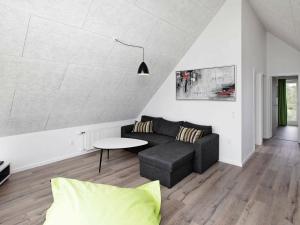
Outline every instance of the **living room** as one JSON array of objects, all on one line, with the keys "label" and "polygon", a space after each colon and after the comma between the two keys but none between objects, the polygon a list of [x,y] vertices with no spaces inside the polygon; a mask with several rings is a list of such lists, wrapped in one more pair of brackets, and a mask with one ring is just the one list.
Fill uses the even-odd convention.
[{"label": "living room", "polygon": [[292,141],[275,138],[272,125],[274,116],[272,112],[273,102],[272,82],[276,77],[285,78],[294,77],[299,83],[300,65],[300,2],[296,0],[283,1],[277,0],[177,0],[173,1],[127,0],[69,0],[57,1],[35,0],[0,0],[0,162],[0,224],[90,225],[133,224],[195,224],[299,224],[300,218],[300,172],[299,138]]}]

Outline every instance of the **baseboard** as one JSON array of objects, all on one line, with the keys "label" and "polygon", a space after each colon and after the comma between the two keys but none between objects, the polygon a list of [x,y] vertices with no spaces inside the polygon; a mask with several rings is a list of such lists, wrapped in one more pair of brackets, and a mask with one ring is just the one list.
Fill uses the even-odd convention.
[{"label": "baseboard", "polygon": [[[17,168],[11,171],[12,174],[19,172],[20,172],[38,167],[46,165],[60,161],[67,159],[68,159],[82,155],[84,155],[92,152],[97,151],[96,149],[94,150],[84,151],[67,155],[59,157],[44,161],[27,165],[27,166]],[[243,163],[228,159],[221,159],[219,160],[220,162],[236,166],[241,167],[243,167],[245,164],[252,156],[255,151],[254,151],[250,154],[249,154],[247,158],[243,162]]]},{"label": "baseboard", "polygon": [[20,172],[31,169],[42,166],[46,165],[60,161],[67,159],[73,158],[78,156],[87,154],[92,152],[97,151],[96,148],[95,150],[91,150],[85,151],[74,153],[67,155],[59,157],[58,157],[48,160],[40,162],[27,165],[26,166],[17,168],[12,170],[11,173],[13,174],[19,172]]},{"label": "baseboard", "polygon": [[243,166],[241,162],[236,161],[229,159],[220,159],[219,161],[223,163],[224,163],[236,166],[241,167]]},{"label": "baseboard", "polygon": [[251,159],[255,152],[255,149],[251,151],[243,161],[242,163],[242,167],[244,167],[249,160]]}]

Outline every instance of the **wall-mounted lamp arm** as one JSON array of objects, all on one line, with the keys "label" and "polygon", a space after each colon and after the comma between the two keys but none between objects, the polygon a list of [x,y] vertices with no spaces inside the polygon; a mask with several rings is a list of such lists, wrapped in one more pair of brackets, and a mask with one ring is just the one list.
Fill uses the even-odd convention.
[{"label": "wall-mounted lamp arm", "polygon": [[144,60],[144,47],[141,46],[128,44],[121,41],[117,39],[114,39],[115,41],[127,46],[131,47],[140,48],[143,50],[143,62]]}]

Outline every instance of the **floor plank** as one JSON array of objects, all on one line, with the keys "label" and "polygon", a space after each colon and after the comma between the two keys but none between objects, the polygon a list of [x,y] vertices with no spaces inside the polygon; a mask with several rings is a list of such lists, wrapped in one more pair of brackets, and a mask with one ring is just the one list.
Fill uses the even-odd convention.
[{"label": "floor plank", "polygon": [[[216,164],[203,174],[193,173],[171,189],[162,187],[162,220],[161,224],[166,225],[283,225],[300,225],[300,152],[299,145],[295,142],[280,140],[276,138],[265,142],[263,146],[258,147],[254,155],[244,168],[240,168],[222,163]],[[110,160],[104,160],[100,175],[97,169],[99,157],[98,153],[92,153],[15,174],[0,188],[0,225],[38,225],[43,224],[46,212],[52,201],[50,185],[50,179],[59,176],[126,187],[134,187],[149,181],[139,176],[139,163],[135,154],[120,150],[111,152]]]},{"label": "floor plank", "polygon": [[279,126],[276,130],[274,138],[279,139],[290,141],[298,141],[298,126]]}]

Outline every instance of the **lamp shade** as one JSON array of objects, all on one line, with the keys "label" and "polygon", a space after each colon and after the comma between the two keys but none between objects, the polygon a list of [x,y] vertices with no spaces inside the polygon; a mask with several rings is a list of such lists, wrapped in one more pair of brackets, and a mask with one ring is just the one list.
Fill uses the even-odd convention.
[{"label": "lamp shade", "polygon": [[149,75],[149,71],[147,66],[145,62],[142,62],[139,67],[138,70],[138,75],[143,76],[148,76]]}]

